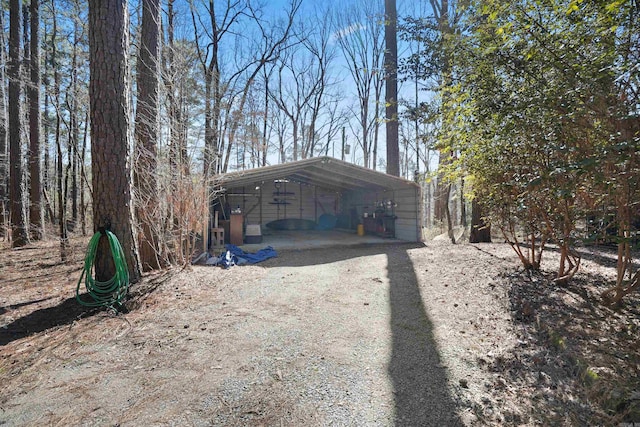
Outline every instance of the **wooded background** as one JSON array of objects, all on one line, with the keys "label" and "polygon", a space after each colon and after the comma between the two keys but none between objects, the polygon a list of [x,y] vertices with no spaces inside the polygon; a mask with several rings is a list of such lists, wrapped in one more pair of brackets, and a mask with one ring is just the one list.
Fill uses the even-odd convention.
[{"label": "wooded background", "polygon": [[635,0],[541,2],[492,0],[410,2],[349,0],[338,2],[287,1],[270,4],[249,0],[146,0],[140,1],[2,0],[0,52],[0,234],[16,248],[47,235],[58,235],[64,261],[68,231],[85,234],[109,227],[125,242],[132,278],[143,270],[189,261],[212,187],[211,180],[220,173],[327,155],[421,182],[424,191],[424,229],[448,230],[453,242],[455,226],[469,227],[473,242],[490,239],[489,227],[512,245],[525,268],[539,268],[544,247],[550,241],[562,252],[556,280],[568,281],[580,267],[577,245],[596,242],[618,246],[618,280],[603,296],[613,304],[639,285],[640,277],[631,255],[638,240],[640,124],[639,76],[640,50],[639,2]]}]

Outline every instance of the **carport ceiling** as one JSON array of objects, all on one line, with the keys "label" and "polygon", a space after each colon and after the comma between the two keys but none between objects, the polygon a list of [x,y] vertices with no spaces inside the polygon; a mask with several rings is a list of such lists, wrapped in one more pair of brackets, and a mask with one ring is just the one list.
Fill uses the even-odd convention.
[{"label": "carport ceiling", "polygon": [[225,188],[235,188],[253,185],[281,179],[285,179],[291,182],[300,183],[338,191],[343,191],[355,189],[365,189],[379,191],[404,189],[418,186],[414,182],[338,160],[330,157],[317,157],[288,163],[241,171],[233,172],[221,175],[216,179],[216,183]]}]

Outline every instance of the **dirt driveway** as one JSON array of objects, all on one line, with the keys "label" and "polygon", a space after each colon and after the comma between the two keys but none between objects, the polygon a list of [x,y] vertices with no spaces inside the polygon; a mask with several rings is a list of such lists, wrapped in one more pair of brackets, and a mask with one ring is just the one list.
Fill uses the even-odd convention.
[{"label": "dirt driveway", "polygon": [[515,259],[507,245],[455,245],[431,243],[424,245],[401,244],[281,251],[278,257],[254,266],[241,266],[223,270],[216,267],[197,267],[167,276],[149,277],[131,289],[130,313],[115,315],[107,311],[87,313],[72,300],[80,265],[57,265],[45,245],[24,251],[2,251],[3,291],[0,300],[0,425],[183,425],[279,426],[283,425],[428,426],[528,424],[540,418],[534,413],[553,413],[553,404],[564,405],[561,397],[551,404],[540,398],[554,392],[548,387],[528,400],[538,387],[538,365],[531,383],[522,382],[528,372],[521,369],[512,379],[494,361],[517,360],[524,366],[521,335],[516,333],[503,273],[515,270]]},{"label": "dirt driveway", "polygon": [[[190,425],[455,425],[459,420],[448,380],[452,374],[444,363],[419,288],[443,285],[429,271],[441,250],[410,245],[372,245],[355,247],[282,252],[279,257],[255,266],[244,266],[223,270],[216,267],[198,267],[163,281],[128,314],[116,316],[106,312],[74,320],[23,339],[19,331],[29,325],[16,309],[3,314],[2,381],[0,422],[10,425],[58,424]],[[20,304],[5,293],[5,307]],[[442,301],[454,312],[454,301]],[[418,256],[421,266],[415,267],[412,258]]]}]

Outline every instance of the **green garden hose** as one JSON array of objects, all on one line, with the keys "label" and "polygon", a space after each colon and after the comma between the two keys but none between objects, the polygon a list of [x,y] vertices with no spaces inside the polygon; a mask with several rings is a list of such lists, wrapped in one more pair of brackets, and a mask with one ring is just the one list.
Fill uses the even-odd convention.
[{"label": "green garden hose", "polygon": [[[109,280],[104,282],[95,280],[92,274],[94,269],[96,252],[102,232],[98,232],[94,234],[89,243],[85,259],[83,271],[78,282],[76,290],[76,298],[79,303],[88,307],[97,307],[104,306],[117,308],[120,304],[127,294],[129,283],[128,267],[123,250],[116,236],[111,231],[104,231],[108,239],[116,271],[113,277]],[[91,298],[90,302],[80,298],[80,284],[85,277],[85,285],[88,294]]]}]

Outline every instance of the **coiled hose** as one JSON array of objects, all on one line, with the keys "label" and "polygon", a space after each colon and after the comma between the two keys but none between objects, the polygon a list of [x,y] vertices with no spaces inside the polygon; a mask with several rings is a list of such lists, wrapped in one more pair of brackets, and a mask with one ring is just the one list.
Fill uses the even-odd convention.
[{"label": "coiled hose", "polygon": [[[102,232],[98,232],[94,234],[89,243],[85,259],[83,271],[78,282],[76,290],[76,298],[79,303],[88,307],[98,307],[102,306],[118,308],[128,292],[129,280],[128,268],[123,250],[115,234],[109,231],[104,231],[107,237],[109,242],[111,253],[115,267],[115,275],[109,280],[104,282],[95,280],[92,274],[94,269],[96,253],[98,245]],[[88,301],[80,298],[80,285],[84,277],[87,292],[91,299]]]}]

